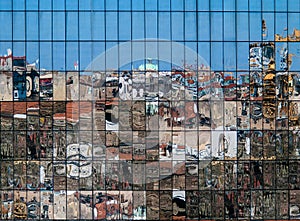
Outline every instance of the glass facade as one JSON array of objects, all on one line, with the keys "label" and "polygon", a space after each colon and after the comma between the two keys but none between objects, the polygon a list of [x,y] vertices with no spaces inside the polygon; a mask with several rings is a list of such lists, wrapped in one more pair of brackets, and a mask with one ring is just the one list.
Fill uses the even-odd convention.
[{"label": "glass facade", "polygon": [[300,19],[300,0],[66,0],[6,0],[0,2],[0,136],[1,177],[0,192],[0,219],[33,220],[290,220],[300,219],[300,111]]}]

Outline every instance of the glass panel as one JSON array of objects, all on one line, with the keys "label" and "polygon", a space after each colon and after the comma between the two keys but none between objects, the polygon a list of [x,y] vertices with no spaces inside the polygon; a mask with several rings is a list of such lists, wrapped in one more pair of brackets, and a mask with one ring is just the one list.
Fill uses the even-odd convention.
[{"label": "glass panel", "polygon": [[247,41],[249,38],[249,34],[248,17],[248,13],[237,13],[237,40],[240,41]]},{"label": "glass panel", "polygon": [[38,10],[38,2],[34,0],[27,0],[29,1],[25,1],[26,6],[25,6],[27,10]]},{"label": "glass panel", "polygon": [[68,0],[66,0],[66,4],[65,2],[66,6],[66,10],[78,10],[78,1]]},{"label": "glass panel", "polygon": [[132,15],[132,38],[135,39],[143,39],[145,35],[144,22],[144,14],[141,12],[133,12]]},{"label": "glass panel", "polygon": [[248,11],[248,7],[249,3],[248,5],[248,0],[237,0],[236,4],[237,10],[238,11]]},{"label": "glass panel", "polygon": [[222,13],[216,12],[212,12],[211,15],[211,40],[214,41],[218,41],[223,40],[223,18]]},{"label": "glass panel", "polygon": [[105,14],[102,12],[93,12],[91,15],[92,20],[91,24],[92,28],[92,39],[95,40],[104,40],[105,38],[105,21],[104,23]]},{"label": "glass panel", "polygon": [[0,22],[1,24],[5,24],[7,25],[2,25],[2,31],[0,33],[0,39],[3,40],[11,40],[12,38],[12,14],[10,13],[4,12],[0,12]]},{"label": "glass panel", "polygon": [[119,1],[119,10],[130,10],[131,8],[131,0],[122,0],[124,1]]},{"label": "glass panel", "polygon": [[40,0],[42,1],[39,1],[39,9],[42,10],[51,10],[52,8],[52,6],[51,1],[44,0]]},{"label": "glass panel", "polygon": [[40,58],[39,63],[40,69],[52,70],[52,43],[46,42],[41,42],[40,45]]},{"label": "glass panel", "polygon": [[131,40],[131,13],[127,12],[120,12],[119,15],[119,40]]},{"label": "glass panel", "polygon": [[235,13],[230,12],[226,12],[225,14],[224,12],[224,41],[234,41],[236,38],[236,17]]},{"label": "glass panel", "polygon": [[78,68],[79,59],[78,50],[78,43],[76,42],[67,42],[66,45],[66,70],[77,70]]},{"label": "glass panel", "polygon": [[197,1],[197,6],[199,11],[209,11],[210,9],[210,1],[208,0],[205,0],[201,1]]},{"label": "glass panel", "polygon": [[118,37],[118,20],[117,13],[115,12],[107,12],[106,15],[106,39],[109,40],[116,40]]},{"label": "glass panel", "polygon": [[79,10],[93,10],[93,4],[92,2],[94,1],[90,0],[79,0]]},{"label": "glass panel", "polygon": [[159,21],[158,34],[160,39],[170,39],[171,35],[170,31],[171,29],[171,24],[170,13],[168,12],[160,12],[159,15]]},{"label": "glass panel", "polygon": [[209,20],[210,14],[206,12],[200,12],[198,15],[198,30],[200,30],[202,31],[198,31],[198,40],[205,41],[209,41],[210,39],[210,18]]},{"label": "glass panel", "polygon": [[223,43],[219,42],[212,42],[211,45],[211,68],[214,70],[223,70]]},{"label": "glass panel", "polygon": [[53,54],[58,58],[53,61],[53,65],[57,71],[61,71],[65,70],[66,67],[65,62],[66,62],[65,55],[66,50],[65,48],[66,46],[65,42],[53,42]]},{"label": "glass panel", "polygon": [[136,0],[132,0],[132,10],[144,10],[144,1]]},{"label": "glass panel", "polygon": [[1,1],[0,4],[0,8],[3,10],[12,10],[12,0],[8,0],[6,1]]},{"label": "glass panel", "polygon": [[105,4],[106,6],[106,10],[117,10],[118,6],[118,1],[116,0],[106,0]]},{"label": "glass panel", "polygon": [[236,8],[235,1],[233,0],[228,0],[230,1],[225,1],[224,4],[224,11],[235,11],[235,6]]},{"label": "glass panel", "polygon": [[13,0],[13,10],[24,10],[25,8],[25,1],[23,0]]},{"label": "glass panel", "polygon": [[63,1],[57,0],[53,0],[53,10],[64,10],[65,8],[65,2]]},{"label": "glass panel", "polygon": [[275,8],[276,12],[282,11],[282,12],[287,10],[287,2],[289,1],[285,0],[276,0],[275,3]]},{"label": "glass panel", "polygon": [[196,17],[196,13],[191,13],[187,12],[186,14],[185,12],[185,21],[184,19],[185,25],[184,23],[185,29],[185,40],[191,41],[189,40],[191,40],[195,41],[197,37],[197,32]]},{"label": "glass panel", "polygon": [[197,1],[195,0],[186,0],[185,3],[185,10],[188,11],[196,11],[197,7]]},{"label": "glass panel", "polygon": [[52,13],[50,12],[40,12],[39,17],[40,23],[40,27],[43,27],[41,28],[40,29],[40,40],[51,40],[52,38]]},{"label": "glass panel", "polygon": [[184,1],[182,0],[172,0],[171,3],[171,10],[178,11],[183,11],[184,9]]},{"label": "glass panel", "polygon": [[183,13],[178,12],[174,12],[173,14],[172,12],[172,39],[175,40],[183,40],[184,36],[183,30],[184,30],[183,22],[184,16],[183,18]]},{"label": "glass panel", "polygon": [[13,29],[14,27],[13,34],[13,39],[16,40],[25,40],[25,13],[23,12],[14,12],[13,15],[13,25],[14,23]]},{"label": "glass panel", "polygon": [[263,36],[262,37],[263,32],[262,27],[262,17],[261,13],[259,13],[251,12],[249,17],[250,21],[250,41],[261,41]]},{"label": "glass panel", "polygon": [[262,6],[261,5],[262,1],[258,0],[253,0],[255,1],[249,1],[249,10],[252,11],[261,11]]},{"label": "glass panel", "polygon": [[274,11],[274,0],[264,0],[266,1],[262,1],[262,10],[265,11]]},{"label": "glass panel", "polygon": [[234,42],[224,42],[224,69],[228,71],[234,71],[236,68],[236,43]]},{"label": "glass panel", "polygon": [[53,40],[64,40],[65,38],[66,31],[65,26],[65,13],[63,12],[53,12]]},{"label": "glass panel", "polygon": [[158,36],[157,29],[158,31],[157,24],[157,13],[155,12],[146,12],[145,15],[145,20],[146,18],[145,25],[147,27],[146,32],[146,38],[157,38]]},{"label": "glass panel", "polygon": [[82,40],[87,40],[91,39],[92,33],[92,18],[91,13],[87,12],[79,12],[79,39]]},{"label": "glass panel", "polygon": [[288,2],[288,11],[291,12],[298,12],[300,8],[300,0],[291,0],[289,1]]},{"label": "glass panel", "polygon": [[210,10],[213,11],[222,11],[223,4],[222,3],[224,2],[216,0],[211,0],[210,3]]},{"label": "glass panel", "polygon": [[78,13],[76,12],[67,12],[66,15],[66,40],[78,40],[78,33],[79,29],[78,24]]}]

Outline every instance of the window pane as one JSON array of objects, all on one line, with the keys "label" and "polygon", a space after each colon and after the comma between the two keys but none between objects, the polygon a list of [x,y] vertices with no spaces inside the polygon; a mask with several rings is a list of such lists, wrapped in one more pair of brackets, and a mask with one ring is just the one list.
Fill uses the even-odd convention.
[{"label": "window pane", "polygon": [[90,62],[91,62],[92,56],[92,44],[91,44],[88,42],[81,42],[80,45],[80,56],[79,65],[78,69],[81,70],[85,70]]},{"label": "window pane", "polygon": [[119,15],[119,40],[131,40],[131,13],[127,12],[120,12]]},{"label": "window pane", "polygon": [[95,40],[104,40],[105,38],[105,25],[104,18],[105,16],[103,12],[95,12],[91,14],[92,18],[92,39]]},{"label": "window pane", "polygon": [[39,9],[42,10],[51,10],[52,9],[51,5],[51,1],[45,0],[40,0],[39,3]]},{"label": "window pane", "polygon": [[198,6],[198,10],[201,11],[209,11],[210,9],[210,5],[209,7],[210,3],[209,2],[211,1],[207,0],[204,0],[202,1],[197,1]]},{"label": "window pane", "polygon": [[170,10],[170,0],[167,0],[163,1],[158,1],[158,4],[159,10]]},{"label": "window pane", "polygon": [[39,16],[40,24],[40,40],[51,40],[52,38],[52,26],[51,28],[52,22],[52,13],[50,12],[40,12]]},{"label": "window pane", "polygon": [[89,12],[80,12],[79,15],[79,29],[80,31],[79,36],[80,40],[87,40],[91,39],[92,34],[91,36],[92,31],[91,26],[92,28],[91,21],[91,13]]},{"label": "window pane", "polygon": [[224,11],[235,11],[235,6],[236,8],[235,1],[236,0],[227,0],[229,1],[225,1],[224,4]]},{"label": "window pane", "polygon": [[197,36],[197,32],[196,17],[196,13],[187,12],[186,14],[185,12],[185,40],[196,40]]},{"label": "window pane", "polygon": [[117,13],[115,12],[107,12],[106,15],[106,40],[114,40],[118,39],[118,26]]},{"label": "window pane", "polygon": [[66,61],[65,56],[65,52],[66,43],[64,42],[53,42],[53,53],[56,57],[55,61],[54,59],[53,62],[53,68],[54,66],[56,70],[60,71],[64,71],[66,69],[65,62]]},{"label": "window pane", "polygon": [[249,34],[248,19],[248,13],[237,13],[237,40],[240,41],[247,41],[248,39]]},{"label": "window pane", "polygon": [[171,10],[179,11],[183,11],[184,9],[184,0],[172,0],[171,3]]},{"label": "window pane", "polygon": [[65,13],[63,12],[53,12],[53,40],[64,40],[65,38],[66,29],[65,28]]},{"label": "window pane", "polygon": [[25,8],[25,1],[23,0],[13,0],[13,9],[16,10],[24,10]]},{"label": "window pane", "polygon": [[211,66],[212,70],[217,70],[222,71],[224,69],[223,66],[223,43],[219,42],[212,42],[211,45]]},{"label": "window pane", "polygon": [[121,0],[123,1],[119,1],[119,10],[130,10],[131,8],[131,0]]},{"label": "window pane", "polygon": [[132,15],[132,38],[135,39],[140,39],[144,38],[145,34],[144,25],[144,13],[140,12],[133,12]]},{"label": "window pane", "polygon": [[66,62],[67,60],[66,66],[66,70],[76,70],[76,69],[75,65],[79,63],[78,47],[78,43],[76,42],[67,42],[66,45]]},{"label": "window pane", "polygon": [[146,31],[146,38],[157,38],[157,13],[155,12],[146,12],[145,19],[146,17],[146,22],[145,24],[147,28]]},{"label": "window pane", "polygon": [[248,9],[248,0],[237,0],[237,4],[236,2],[237,6],[237,11],[247,11]]},{"label": "window pane", "polygon": [[66,4],[65,2],[66,6],[66,10],[78,10],[78,1],[68,0],[66,0]]},{"label": "window pane", "polygon": [[288,11],[291,12],[299,12],[300,8],[300,0],[289,0],[288,3]]},{"label": "window pane", "polygon": [[223,17],[221,12],[212,12],[211,15],[211,40],[214,41],[219,41],[223,39]]},{"label": "window pane", "polygon": [[266,0],[262,1],[262,10],[265,11],[274,11],[274,0]]},{"label": "window pane", "polygon": [[144,1],[136,0],[132,0],[132,10],[144,10]]},{"label": "window pane", "polygon": [[261,3],[262,1],[260,0],[252,0],[254,1],[249,1],[249,5],[250,9],[248,10],[253,11],[261,11],[262,5],[261,7]]},{"label": "window pane", "polygon": [[250,41],[261,41],[262,39],[262,17],[261,13],[257,13],[253,12],[254,13],[250,13]]},{"label": "window pane", "polygon": [[185,10],[190,11],[196,11],[197,5],[196,6],[197,2],[196,0],[186,0],[185,3]]},{"label": "window pane", "polygon": [[171,24],[170,17],[170,13],[168,12],[160,12],[159,15],[159,21],[158,34],[160,39],[170,39],[171,34],[170,33],[171,27],[170,29]]},{"label": "window pane", "polygon": [[285,13],[276,13],[275,16],[276,21],[275,24],[275,30],[276,34],[280,35],[282,37],[286,37],[288,33],[290,30],[286,29],[288,28],[287,23],[287,14]]},{"label": "window pane", "polygon": [[104,6],[105,0],[99,0],[97,1],[92,1],[92,6],[93,4],[92,8],[95,10],[104,10]]},{"label": "window pane", "polygon": [[[39,63],[40,69],[52,70],[52,43],[46,42],[41,42],[40,45],[40,54]],[[62,51],[63,53],[63,50]]]},{"label": "window pane", "polygon": [[64,10],[65,8],[65,2],[60,0],[53,0],[53,10]]},{"label": "window pane", "polygon": [[275,5],[277,13],[279,11],[286,11],[287,9],[287,0],[275,0]]},{"label": "window pane", "polygon": [[78,40],[78,13],[76,12],[67,12],[66,15],[66,20],[67,18],[66,25],[67,25],[66,30],[66,39],[69,40]]},{"label": "window pane", "polygon": [[91,0],[79,0],[79,10],[93,10],[93,6],[92,8],[93,5],[92,3],[93,1]]},{"label": "window pane", "polygon": [[210,10],[213,11],[222,11],[223,3],[222,5],[223,1],[215,0],[211,0],[210,3]]},{"label": "window pane", "polygon": [[[27,42],[26,45],[26,55],[25,53],[27,61],[30,64],[36,64],[38,65],[38,61],[40,56],[39,55],[39,43],[37,42]],[[38,66],[36,67],[38,68]]]},{"label": "window pane", "polygon": [[263,30],[263,40],[268,40],[273,41],[274,39],[275,34],[274,29],[275,25],[274,23],[275,17],[273,13],[265,13],[262,15],[265,22],[266,28],[267,29]]},{"label": "window pane", "polygon": [[247,42],[238,42],[237,45],[237,70],[247,70],[249,66],[248,63],[248,57],[249,53],[246,53],[244,52],[249,50],[249,43]]},{"label": "window pane", "polygon": [[227,71],[235,71],[236,69],[236,48],[237,44],[234,42],[224,42],[224,69]]},{"label": "window pane", "polygon": [[116,0],[106,0],[106,10],[117,10],[118,6],[118,1]]},{"label": "window pane", "polygon": [[3,40],[11,40],[12,38],[12,14],[10,13],[4,12],[0,12],[0,23],[4,25],[1,26],[0,39]]},{"label": "window pane", "polygon": [[173,12],[172,15],[172,39],[175,40],[183,40],[184,36],[184,32],[182,31],[184,30],[183,23],[183,13],[177,12]]},{"label": "window pane", "polygon": [[[210,68],[211,64],[211,46],[209,42],[202,42],[198,43],[198,53],[203,59],[203,61],[198,61],[198,67],[200,67],[202,69],[212,69]],[[208,64],[206,64],[202,62],[206,62]],[[209,65],[207,68],[206,65]]]},{"label": "window pane", "polygon": [[13,15],[13,39],[16,40],[25,40],[25,14],[22,12],[14,12]]},{"label": "window pane", "polygon": [[0,8],[3,10],[12,10],[12,0],[9,0],[5,1],[0,1]]},{"label": "window pane", "polygon": [[202,41],[209,41],[210,39],[210,18],[209,20],[210,14],[206,12],[200,12],[198,15],[198,39]]},{"label": "window pane", "polygon": [[236,40],[236,13],[229,12],[225,12],[227,13],[224,13],[224,41],[232,41]]}]

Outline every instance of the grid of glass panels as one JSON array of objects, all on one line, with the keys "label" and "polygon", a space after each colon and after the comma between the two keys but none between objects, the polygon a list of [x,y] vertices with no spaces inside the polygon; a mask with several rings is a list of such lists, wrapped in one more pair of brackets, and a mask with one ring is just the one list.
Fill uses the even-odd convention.
[{"label": "grid of glass panels", "polygon": [[1,158],[0,219],[69,220],[222,220],[228,219],[251,220],[291,220],[300,218],[300,162],[299,100],[300,88],[300,26],[299,22],[300,0],[225,0],[63,0],[7,0],[0,2],[0,102],[0,154]]}]

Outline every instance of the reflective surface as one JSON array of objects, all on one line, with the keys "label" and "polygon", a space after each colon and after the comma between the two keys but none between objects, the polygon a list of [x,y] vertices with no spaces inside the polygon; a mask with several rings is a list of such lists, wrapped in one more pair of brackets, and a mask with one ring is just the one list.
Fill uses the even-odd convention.
[{"label": "reflective surface", "polygon": [[1,220],[12,219],[27,220],[203,220],[292,220],[300,218],[299,164],[300,150],[299,130],[300,122],[299,116],[300,70],[299,56],[300,48],[299,0],[254,1],[240,0],[229,0],[224,2],[217,0],[121,0],[67,0],[63,1],[9,0],[0,2],[0,21],[2,28],[0,35],[0,155],[1,159],[0,212]]}]

